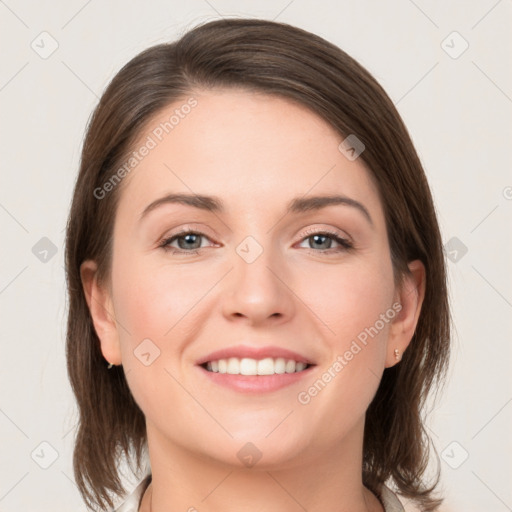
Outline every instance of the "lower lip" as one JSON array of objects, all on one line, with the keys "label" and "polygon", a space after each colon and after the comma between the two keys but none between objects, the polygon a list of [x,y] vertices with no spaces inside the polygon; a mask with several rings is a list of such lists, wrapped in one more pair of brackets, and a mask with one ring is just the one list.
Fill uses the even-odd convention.
[{"label": "lower lip", "polygon": [[313,365],[300,372],[277,374],[262,376],[257,376],[235,375],[225,373],[211,372],[198,365],[199,370],[208,378],[215,383],[226,387],[241,393],[254,394],[270,392],[278,390],[298,382],[302,379],[309,376],[314,367]]}]

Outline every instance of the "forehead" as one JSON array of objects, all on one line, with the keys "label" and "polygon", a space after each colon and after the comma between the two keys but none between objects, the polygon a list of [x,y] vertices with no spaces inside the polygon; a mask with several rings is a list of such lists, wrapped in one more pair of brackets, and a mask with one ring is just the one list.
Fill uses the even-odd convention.
[{"label": "forehead", "polygon": [[[242,90],[200,91],[173,103],[158,113],[145,125],[133,149],[146,155],[139,158],[133,170],[124,178],[118,214],[139,214],[148,203],[169,192],[181,192],[220,196],[225,198],[228,207],[261,212],[261,205],[280,207],[291,198],[303,195],[338,192],[358,200],[377,198],[378,194],[369,172],[361,159],[350,161],[337,148],[345,138],[319,116],[304,106],[280,97]],[[139,151],[145,146],[151,149]]]}]

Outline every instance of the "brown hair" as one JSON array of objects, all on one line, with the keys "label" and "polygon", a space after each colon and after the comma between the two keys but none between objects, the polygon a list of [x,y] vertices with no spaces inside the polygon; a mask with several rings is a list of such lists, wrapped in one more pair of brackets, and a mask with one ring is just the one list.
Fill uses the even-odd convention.
[{"label": "brown hair", "polygon": [[429,390],[443,381],[448,360],[450,337],[450,319],[443,248],[433,201],[423,169],[407,130],[389,97],[367,70],[339,48],[316,35],[287,24],[255,19],[222,19],[203,24],[186,33],[176,42],[154,46],[137,55],[118,72],[105,91],[89,122],[67,227],[66,244],[66,270],[69,298],[66,351],[68,374],[79,407],[79,420],[73,459],[76,483],[88,506],[113,506],[109,493],[124,494],[117,466],[120,455],[127,455],[134,449],[138,468],[146,441],[145,416],[132,397],[121,366],[108,370],[92,321],[81,282],[80,265],[86,258],[97,261],[99,282],[108,282],[112,261],[111,247],[114,220],[121,187],[117,187],[99,201],[94,194],[125,160],[145,124],[166,106],[198,90],[237,87],[279,96],[308,107],[345,136],[353,133],[366,147],[360,156],[378,187],[385,214],[392,261],[397,283],[408,272],[407,263],[418,258],[426,267],[426,288],[424,301],[414,336],[400,363],[385,370],[377,392],[366,414],[363,453],[363,482],[374,492],[391,477],[402,495],[418,501],[423,510],[434,510],[440,502],[432,494],[438,479],[430,487],[425,483],[424,476],[429,454],[429,439],[423,424],[422,413]]}]

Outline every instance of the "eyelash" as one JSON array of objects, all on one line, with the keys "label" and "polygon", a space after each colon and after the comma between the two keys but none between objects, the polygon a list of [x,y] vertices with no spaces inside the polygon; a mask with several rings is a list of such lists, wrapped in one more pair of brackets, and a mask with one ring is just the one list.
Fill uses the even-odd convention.
[{"label": "eyelash", "polygon": [[[327,256],[344,251],[350,251],[354,249],[354,245],[347,239],[340,236],[337,232],[326,230],[307,230],[301,237],[300,242],[301,242],[315,235],[321,235],[328,236],[340,245],[341,247],[322,250],[315,250],[309,247],[308,252]],[[202,232],[191,230],[184,230],[163,239],[158,246],[167,252],[171,252],[172,254],[195,255],[199,254],[202,249],[188,250],[179,249],[170,247],[169,244],[175,240],[190,234],[197,235],[207,238],[209,237]]]}]

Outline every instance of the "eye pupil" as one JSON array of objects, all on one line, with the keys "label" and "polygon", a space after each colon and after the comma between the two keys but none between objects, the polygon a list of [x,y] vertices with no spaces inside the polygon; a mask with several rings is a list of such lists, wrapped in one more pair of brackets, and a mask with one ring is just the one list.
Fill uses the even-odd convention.
[{"label": "eye pupil", "polygon": [[[314,238],[315,243],[319,243],[321,244],[319,245],[323,245],[321,241],[319,242],[318,241],[318,239],[326,239],[328,242],[331,242],[331,240],[328,236],[320,234],[315,234],[317,235],[313,235],[313,240]],[[328,244],[330,247],[330,243]],[[328,246],[327,248],[329,248]]]},{"label": "eye pupil", "polygon": [[[199,240],[200,240],[200,235],[192,233],[190,233],[178,238],[178,245],[182,248],[191,248],[193,244]],[[186,241],[183,245],[180,241],[182,240]],[[192,247],[195,248],[200,248],[200,244],[198,247]]]}]

